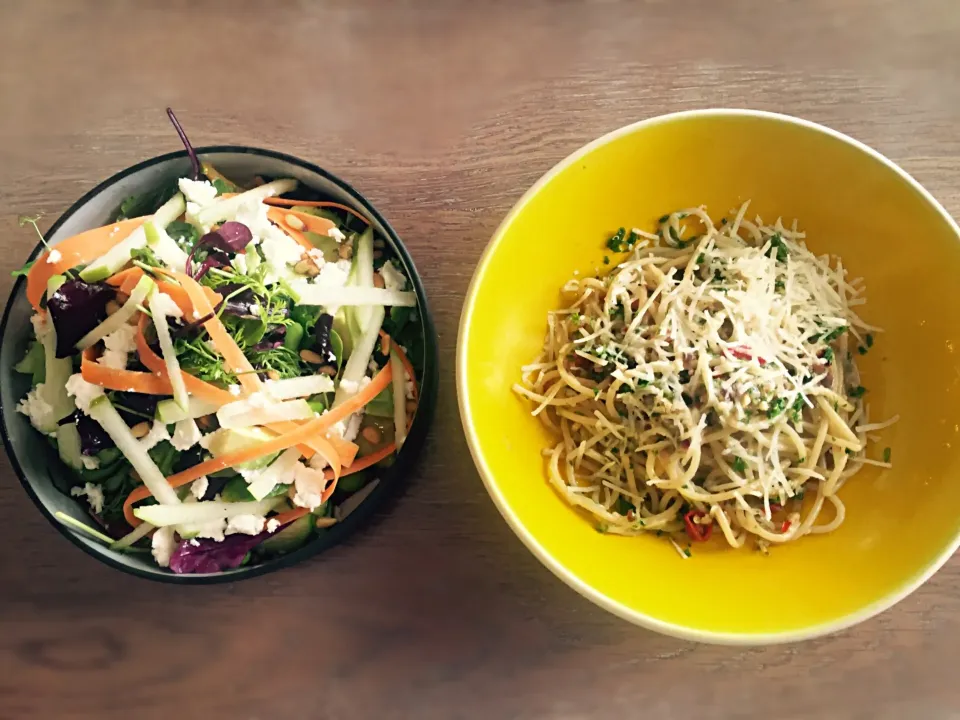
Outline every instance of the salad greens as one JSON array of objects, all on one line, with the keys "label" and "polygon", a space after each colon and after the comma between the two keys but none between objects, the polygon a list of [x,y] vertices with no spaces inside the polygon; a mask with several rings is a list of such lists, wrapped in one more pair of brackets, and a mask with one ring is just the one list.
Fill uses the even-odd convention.
[{"label": "salad greens", "polygon": [[[191,159],[191,175],[167,181],[123,201],[108,225],[65,240],[19,272],[28,278],[28,297],[35,307],[34,334],[15,370],[29,379],[31,388],[17,407],[39,431],[48,435],[76,476],[69,493],[86,503],[99,529],[80,524],[89,536],[111,539],[114,550],[151,552],[158,565],[176,573],[217,572],[293,550],[340,519],[330,508],[376,479],[376,467],[390,465],[415,410],[423,350],[415,298],[399,262],[384,253],[385,243],[349,208],[328,202],[289,178],[259,180],[249,186],[228,179],[197,157],[174,115],[168,111]],[[342,480],[337,484],[331,464],[338,464]],[[21,220],[38,230],[36,217]]]}]

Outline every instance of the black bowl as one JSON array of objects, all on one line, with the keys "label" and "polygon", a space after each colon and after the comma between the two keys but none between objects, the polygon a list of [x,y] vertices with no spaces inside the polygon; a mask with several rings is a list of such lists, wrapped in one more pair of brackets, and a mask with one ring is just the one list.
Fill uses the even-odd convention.
[{"label": "black bowl", "polygon": [[[25,280],[21,277],[15,283],[0,323],[0,428],[7,453],[25,490],[52,525],[75,545],[114,568],[149,579],[180,584],[200,584],[240,580],[287,567],[330,548],[358,530],[404,482],[422,446],[434,412],[438,381],[438,355],[436,334],[420,277],[400,238],[374,207],[348,184],[318,166],[295,157],[263,149],[238,146],[199,147],[198,154],[228,176],[241,178],[259,175],[296,178],[305,186],[332,200],[350,206],[373,221],[375,230],[384,238],[417,292],[424,362],[423,375],[419,378],[421,401],[408,437],[393,466],[379,470],[375,486],[345,518],[295,551],[256,564],[214,574],[198,575],[178,575],[156,566],[151,556],[114,552],[100,542],[65,526],[53,516],[58,511],[90,524],[87,507],[65,493],[76,477],[59,459],[46,440],[15,407],[29,388],[29,378],[12,370],[25,351],[31,332],[30,317],[33,311],[25,295]],[[190,163],[184,150],[149,159],[119,172],[84,195],[59,218],[45,236],[51,245],[82,231],[105,224],[124,198],[152,189],[165,180],[188,174]],[[35,259],[44,249],[38,244],[29,259]]]}]

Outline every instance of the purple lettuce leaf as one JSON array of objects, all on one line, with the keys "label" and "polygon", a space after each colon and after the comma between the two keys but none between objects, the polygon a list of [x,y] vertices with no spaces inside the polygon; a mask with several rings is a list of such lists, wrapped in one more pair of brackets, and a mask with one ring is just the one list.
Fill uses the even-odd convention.
[{"label": "purple lettuce leaf", "polygon": [[[206,274],[211,267],[224,267],[229,265],[231,256],[243,251],[252,239],[252,233],[248,227],[242,223],[234,221],[229,221],[222,224],[219,228],[204,235],[194,246],[187,260],[186,269],[187,274],[198,280]],[[201,249],[205,255],[198,263]]]},{"label": "purple lettuce leaf", "polygon": [[235,534],[226,536],[222,541],[207,539],[182,540],[171,555],[169,567],[176,574],[199,574],[214,573],[239,567],[248,553],[257,545],[272,534],[266,531],[256,535]]},{"label": "purple lettuce leaf", "polygon": [[47,305],[56,333],[57,341],[56,358],[65,358],[77,353],[76,344],[82,337],[105,320],[107,316],[106,304],[116,296],[116,290],[110,286],[102,283],[91,284],[75,278],[63,283],[48,300]]},{"label": "purple lettuce leaf", "polygon": [[78,412],[76,422],[81,442],[81,454],[88,456],[92,456],[97,454],[101,450],[115,446],[114,442],[98,422],[83,413]]},{"label": "purple lettuce leaf", "polygon": [[261,339],[252,349],[253,351],[262,352],[280,347],[283,345],[286,332],[286,327],[281,325],[276,325],[267,330]]}]

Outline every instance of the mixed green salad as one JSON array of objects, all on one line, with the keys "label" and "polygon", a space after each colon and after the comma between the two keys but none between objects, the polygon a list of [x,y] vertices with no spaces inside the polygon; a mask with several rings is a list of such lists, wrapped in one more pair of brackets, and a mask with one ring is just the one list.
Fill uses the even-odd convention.
[{"label": "mixed green salad", "polygon": [[191,174],[123,202],[110,223],[61,241],[25,269],[34,335],[16,371],[30,376],[32,387],[16,408],[55,445],[60,458],[76,473],[70,494],[87,504],[96,527],[59,514],[60,519],[124,552],[151,552],[157,564],[175,573],[214,573],[295,549],[346,516],[372,488],[379,468],[392,463],[416,412],[423,357],[416,296],[400,265],[368,220],[351,208],[325,200],[288,178],[227,178],[198,159],[173,118],[192,160]]}]

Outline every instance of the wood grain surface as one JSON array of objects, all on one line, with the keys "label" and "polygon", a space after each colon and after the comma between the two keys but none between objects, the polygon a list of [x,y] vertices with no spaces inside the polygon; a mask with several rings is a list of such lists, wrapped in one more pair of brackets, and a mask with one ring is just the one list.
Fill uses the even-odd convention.
[{"label": "wood grain surface", "polygon": [[408,244],[426,284],[440,333],[442,381],[438,415],[416,477],[395,510],[349,544],[292,569],[233,585],[192,588],[163,586],[118,573],[80,552],[53,532],[22,491],[5,457],[0,458],[0,718],[444,719],[469,718],[960,718],[960,602],[956,590],[960,561],[954,560],[921,590],[877,619],[835,637],[791,646],[749,649],[700,646],[657,636],[609,616],[560,583],[521,546],[486,496],[462,437],[456,406],[454,362],[458,318],[466,287],[484,245],[510,206],[548,168],[587,141],[628,122],[673,110],[717,106],[761,108],[796,114],[851,134],[891,156],[960,216],[960,7],[955,0],[671,1],[629,2],[471,2],[467,0],[300,2],[123,2],[0,1],[0,297],[35,240],[15,224],[18,213],[45,211],[48,223],[95,183],[132,163],[178,147],[162,109],[172,104],[197,144],[250,143],[299,155],[342,175],[373,200]]}]

